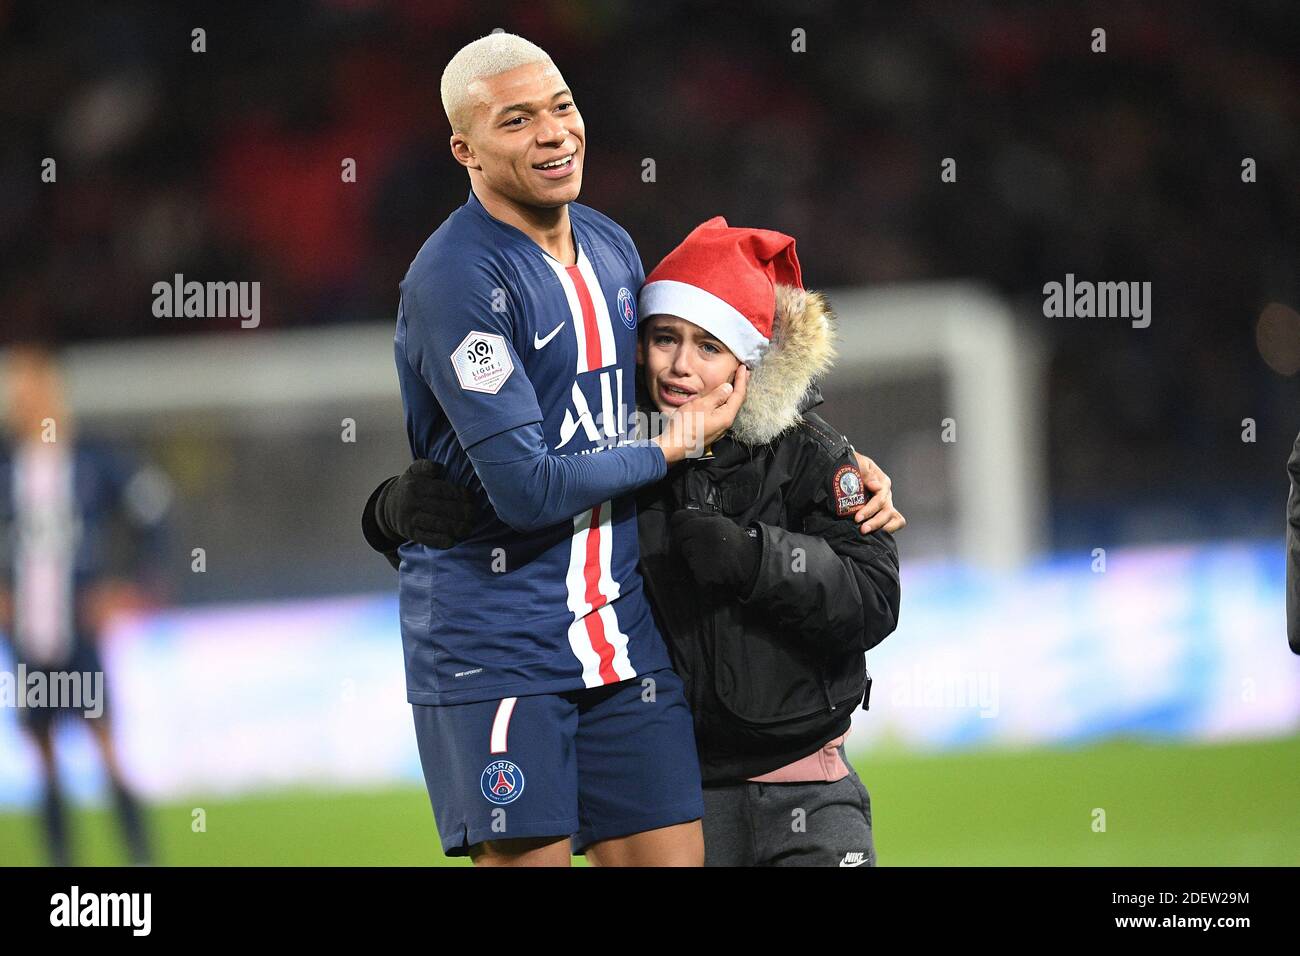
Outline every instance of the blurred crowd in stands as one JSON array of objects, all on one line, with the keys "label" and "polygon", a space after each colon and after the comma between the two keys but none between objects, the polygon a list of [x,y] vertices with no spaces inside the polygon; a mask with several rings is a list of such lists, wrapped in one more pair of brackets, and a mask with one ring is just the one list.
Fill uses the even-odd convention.
[{"label": "blurred crowd in stands", "polygon": [[[437,85],[443,65],[460,45],[497,27],[525,35],[551,52],[587,121],[588,155],[582,198],[628,228],[649,268],[695,224],[714,214],[795,234],[810,287],[969,278],[987,281],[1049,342],[1052,494],[1058,503],[1186,492],[1212,504],[1229,483],[1268,491],[1282,467],[1241,441],[1243,417],[1257,420],[1260,444],[1291,444],[1299,405],[1286,342],[1269,362],[1257,342],[1257,319],[1270,302],[1282,302],[1282,340],[1300,301],[1300,70],[1300,9],[1285,1],[1087,4],[844,3],[520,2],[324,1],[203,3],[74,1],[0,4],[0,345],[33,337],[65,342],[239,327],[153,316],[151,284],[164,279],[260,280],[263,329],[393,317],[399,280],[425,237],[467,195],[467,177],[450,159]],[[1153,323],[1142,331],[1119,319],[1045,319],[1041,286],[1070,274],[1097,281],[1152,281]],[[956,159],[957,182],[941,182],[941,161]],[[1244,158],[1256,161],[1257,182],[1242,182]],[[41,181],[44,158],[55,159],[56,182]],[[340,176],[346,158],[356,160],[355,184]],[[1106,53],[1094,52],[1094,29],[1106,30]],[[194,52],[193,29],[203,28],[205,52]],[[1187,483],[1171,489],[1171,468]]]}]

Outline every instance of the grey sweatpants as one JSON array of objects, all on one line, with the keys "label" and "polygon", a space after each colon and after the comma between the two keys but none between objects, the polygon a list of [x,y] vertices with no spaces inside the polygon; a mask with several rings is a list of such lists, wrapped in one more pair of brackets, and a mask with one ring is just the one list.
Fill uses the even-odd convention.
[{"label": "grey sweatpants", "polygon": [[850,772],[846,778],[830,783],[744,783],[703,789],[705,808],[703,823],[706,866],[876,866],[876,857],[872,835],[870,795],[846,757]]}]

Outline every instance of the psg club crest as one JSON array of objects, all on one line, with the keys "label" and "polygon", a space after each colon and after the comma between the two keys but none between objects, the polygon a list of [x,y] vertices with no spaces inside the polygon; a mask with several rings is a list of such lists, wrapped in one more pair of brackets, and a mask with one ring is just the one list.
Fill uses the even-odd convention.
[{"label": "psg club crest", "polygon": [[850,465],[844,465],[837,470],[833,481],[837,516],[846,516],[866,503],[861,476],[857,468]]},{"label": "psg club crest", "polygon": [[617,302],[617,308],[624,324],[630,330],[635,330],[637,324],[636,307],[635,299],[629,289],[623,287],[618,291]]},{"label": "psg club crest", "polygon": [[481,789],[484,797],[493,803],[500,805],[508,804],[516,799],[522,794],[525,782],[522,770],[510,760],[499,760],[491,763],[485,768],[481,776]]}]

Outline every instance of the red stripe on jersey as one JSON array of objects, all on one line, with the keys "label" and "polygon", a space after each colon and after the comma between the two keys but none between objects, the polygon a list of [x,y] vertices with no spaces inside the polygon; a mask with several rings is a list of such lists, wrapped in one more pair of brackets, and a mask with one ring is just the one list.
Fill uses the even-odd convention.
[{"label": "red stripe on jersey", "polygon": [[587,354],[586,370],[590,371],[603,367],[600,333],[594,306],[588,287],[577,265],[565,267],[567,272],[573,282],[582,312]]},{"label": "red stripe on jersey", "polygon": [[600,561],[600,504],[592,509],[586,545],[586,558],[584,568],[584,575],[586,586],[585,600],[592,609],[583,617],[590,642],[600,659],[600,674],[603,683],[616,683],[620,680],[613,666],[615,650],[605,637],[603,621],[597,611],[609,601],[600,591],[599,582],[601,574]]}]

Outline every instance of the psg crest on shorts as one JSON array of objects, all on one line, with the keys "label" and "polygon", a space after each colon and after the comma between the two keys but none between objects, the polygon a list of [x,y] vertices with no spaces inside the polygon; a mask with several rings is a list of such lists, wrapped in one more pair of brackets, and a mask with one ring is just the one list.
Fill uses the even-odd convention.
[{"label": "psg crest on shorts", "polygon": [[495,804],[502,805],[512,802],[522,794],[524,787],[524,776],[520,768],[508,759],[491,762],[484,770],[481,777],[481,787],[484,797]]},{"label": "psg crest on shorts", "polygon": [[630,330],[635,330],[637,322],[635,300],[629,289],[623,287],[619,289],[617,300],[617,308],[624,324]]}]

